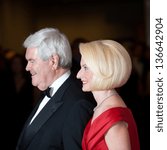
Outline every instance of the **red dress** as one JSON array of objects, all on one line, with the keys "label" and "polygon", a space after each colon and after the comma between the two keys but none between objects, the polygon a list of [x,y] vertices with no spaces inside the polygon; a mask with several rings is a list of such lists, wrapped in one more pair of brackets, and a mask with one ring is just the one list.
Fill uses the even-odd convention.
[{"label": "red dress", "polygon": [[119,121],[126,121],[124,122],[128,123],[128,129],[130,137],[131,145],[131,150],[140,150],[139,138],[138,137],[137,127],[130,109],[121,107],[115,107],[117,108],[112,108],[107,110],[104,112],[94,120],[94,121],[91,125],[91,119],[88,123],[85,129],[82,141],[82,149],[85,150],[108,150],[108,149],[105,142],[104,136],[105,134],[112,125]]}]

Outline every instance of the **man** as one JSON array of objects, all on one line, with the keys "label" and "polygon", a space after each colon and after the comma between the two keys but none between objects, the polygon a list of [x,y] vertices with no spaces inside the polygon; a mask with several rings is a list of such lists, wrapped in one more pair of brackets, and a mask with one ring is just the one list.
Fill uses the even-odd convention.
[{"label": "man", "polygon": [[[38,87],[39,90],[44,91],[44,93],[48,93],[51,95],[44,95],[41,99],[37,104],[26,122],[17,144],[16,150],[81,150],[81,142],[84,128],[88,121],[92,115],[92,111],[94,106],[90,101],[85,99],[85,96],[77,85],[70,70],[72,63],[72,54],[70,45],[68,40],[66,36],[57,29],[51,28],[44,28],[29,36],[24,42],[24,46],[26,50],[25,56],[28,63],[27,62],[26,70],[30,72],[32,80],[32,85]],[[50,91],[46,92],[46,89],[50,89]]]}]

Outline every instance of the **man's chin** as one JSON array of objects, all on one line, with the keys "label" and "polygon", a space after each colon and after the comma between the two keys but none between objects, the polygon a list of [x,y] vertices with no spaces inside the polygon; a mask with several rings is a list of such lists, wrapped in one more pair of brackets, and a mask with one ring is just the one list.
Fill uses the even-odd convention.
[{"label": "man's chin", "polygon": [[32,85],[36,87],[39,86],[34,82],[32,80]]}]

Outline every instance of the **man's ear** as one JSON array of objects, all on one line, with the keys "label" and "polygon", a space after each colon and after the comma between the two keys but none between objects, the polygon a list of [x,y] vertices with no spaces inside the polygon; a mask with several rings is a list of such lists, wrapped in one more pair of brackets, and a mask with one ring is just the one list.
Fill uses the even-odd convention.
[{"label": "man's ear", "polygon": [[59,64],[59,56],[58,55],[54,55],[52,56],[50,62],[51,60],[52,69],[55,70],[58,68]]}]

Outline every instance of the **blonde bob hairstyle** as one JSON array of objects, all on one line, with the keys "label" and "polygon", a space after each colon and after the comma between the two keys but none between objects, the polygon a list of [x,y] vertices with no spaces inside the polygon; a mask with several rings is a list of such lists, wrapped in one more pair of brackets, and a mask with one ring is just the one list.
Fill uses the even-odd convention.
[{"label": "blonde bob hairstyle", "polygon": [[91,89],[92,91],[99,90],[103,90],[117,88],[122,86],[126,83],[130,76],[132,68],[132,64],[131,59],[127,51],[122,45],[115,41],[111,40],[96,40],[98,41],[94,41],[86,43],[80,43],[79,47],[82,58],[85,62],[88,67],[93,73],[93,78],[91,84]]}]

